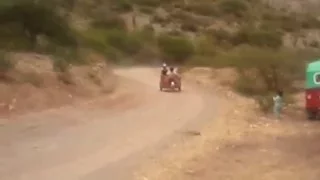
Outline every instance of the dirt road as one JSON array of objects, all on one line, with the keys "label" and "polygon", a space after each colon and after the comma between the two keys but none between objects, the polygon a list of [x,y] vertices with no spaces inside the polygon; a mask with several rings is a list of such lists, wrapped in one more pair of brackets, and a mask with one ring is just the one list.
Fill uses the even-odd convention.
[{"label": "dirt road", "polygon": [[13,118],[10,123],[3,123],[0,127],[0,179],[7,180],[89,180],[122,180],[131,179],[136,168],[144,162],[155,157],[161,150],[175,141],[187,131],[195,131],[215,113],[213,106],[214,101],[211,96],[189,85],[184,84],[184,89],[182,93],[164,93],[159,91],[157,71],[150,68],[128,68],[115,70],[116,74],[128,80],[123,80],[120,92],[131,92],[131,97],[124,102],[108,108],[104,107],[104,98],[85,104],[60,108]]}]

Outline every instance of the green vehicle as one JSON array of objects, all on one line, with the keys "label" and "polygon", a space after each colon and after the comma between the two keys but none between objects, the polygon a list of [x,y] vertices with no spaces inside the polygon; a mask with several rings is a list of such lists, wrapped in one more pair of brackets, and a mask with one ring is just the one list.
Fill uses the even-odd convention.
[{"label": "green vehicle", "polygon": [[307,114],[309,119],[316,119],[319,114],[320,108],[320,59],[318,60],[307,64],[306,73],[306,80],[305,99],[305,106]]}]

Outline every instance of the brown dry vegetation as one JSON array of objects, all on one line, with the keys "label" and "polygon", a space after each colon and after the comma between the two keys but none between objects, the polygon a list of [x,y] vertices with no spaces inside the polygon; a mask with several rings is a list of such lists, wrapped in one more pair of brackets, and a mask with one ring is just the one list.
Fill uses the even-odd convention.
[{"label": "brown dry vegetation", "polygon": [[87,57],[95,61],[90,64],[92,65],[78,66],[71,66],[69,72],[55,72],[53,65],[52,60],[46,56],[30,53],[19,53],[11,56],[11,60],[15,63],[15,67],[6,73],[6,80],[0,83],[0,95],[1,103],[0,112],[1,116],[5,116],[18,113],[43,110],[48,108],[52,108],[78,101],[85,98],[92,98],[112,92],[115,87],[115,78],[112,72],[103,59],[97,59],[97,57]]}]

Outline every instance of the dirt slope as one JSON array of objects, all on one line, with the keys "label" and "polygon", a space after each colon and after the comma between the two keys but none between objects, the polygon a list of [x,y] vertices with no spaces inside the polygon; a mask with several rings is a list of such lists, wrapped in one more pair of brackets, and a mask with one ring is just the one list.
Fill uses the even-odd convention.
[{"label": "dirt slope", "polygon": [[167,137],[173,135],[177,132],[184,132],[190,130],[196,130],[197,126],[216,113],[211,109],[215,102],[205,93],[191,86],[184,85],[185,90],[181,93],[161,93],[158,89],[158,75],[153,69],[145,68],[116,69],[117,74],[127,79],[122,84],[122,93],[131,92],[129,97],[121,103],[111,107],[104,104],[113,97],[103,98],[84,104],[55,109],[48,111],[15,117],[16,120],[20,119],[18,124],[11,120],[11,123],[0,126],[0,179],[13,180],[43,180],[102,179],[132,179],[132,173],[141,162],[155,155],[160,144],[166,145]]}]

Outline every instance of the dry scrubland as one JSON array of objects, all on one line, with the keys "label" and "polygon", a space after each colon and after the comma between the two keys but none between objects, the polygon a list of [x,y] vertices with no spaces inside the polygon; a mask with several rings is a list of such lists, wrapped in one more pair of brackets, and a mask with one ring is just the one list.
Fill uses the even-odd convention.
[{"label": "dry scrubland", "polygon": [[0,112],[1,116],[6,117],[9,115],[25,113],[27,112],[44,110],[50,108],[56,108],[66,104],[76,103],[82,99],[83,100],[90,98],[93,98],[113,92],[116,87],[116,79],[111,70],[102,58],[93,54],[87,56],[93,62],[89,65],[81,66],[70,66],[67,71],[56,71],[51,59],[47,56],[31,53],[13,53],[10,58],[14,64],[14,68],[7,72],[2,82],[0,82],[0,95],[1,103]]},{"label": "dry scrubland", "polygon": [[[33,88],[44,82],[50,81],[47,77],[34,73],[27,73],[24,79],[16,80],[11,71],[19,71],[10,54],[29,52],[40,54],[46,59],[51,59],[52,66],[58,81],[64,84],[65,89],[72,89],[70,80],[72,72],[75,77],[88,76],[95,84],[100,82],[92,75],[74,74],[77,67],[91,66],[92,62],[85,57],[88,52],[101,56],[102,61],[124,65],[159,63],[160,59],[173,63],[188,66],[206,66],[218,68],[225,67],[234,67],[240,74],[233,85],[236,90],[244,94],[253,96],[261,106],[262,110],[266,111],[270,108],[269,95],[276,89],[281,88],[290,93],[296,92],[299,88],[297,80],[303,79],[304,62],[317,58],[320,39],[320,22],[316,14],[312,10],[304,11],[309,7],[317,7],[319,3],[311,1],[301,3],[285,1],[217,0],[186,1],[178,0],[166,1],[152,0],[90,1],[75,0],[69,1],[55,0],[45,1],[17,0],[13,1],[5,0],[0,3],[0,45],[2,57],[0,61],[1,73],[1,81],[8,86],[16,87],[17,81],[22,81],[29,84]],[[10,110],[10,103],[16,101],[14,96],[24,96],[18,91],[10,91],[15,93],[1,102],[2,106]],[[28,56],[35,61],[42,61],[41,59]],[[51,96],[48,91],[45,96]],[[28,63],[22,58],[23,63]]]},{"label": "dry scrubland", "polygon": [[[173,0],[169,1],[151,0],[125,0],[87,1],[79,0],[68,1],[59,0],[35,1],[3,0],[0,4],[0,46],[1,50],[0,69],[0,106],[1,115],[7,115],[13,112],[24,112],[63,105],[81,97],[92,97],[113,91],[116,85],[109,64],[129,65],[158,63],[159,59],[185,66],[187,70],[194,66],[205,66],[216,69],[224,68],[213,73],[206,70],[200,70],[201,76],[192,70],[187,79],[197,77],[199,83],[214,89],[215,93],[226,97],[225,105],[221,107],[222,115],[199,136],[186,138],[186,144],[174,146],[161,161],[150,164],[142,175],[149,179],[293,179],[316,179],[319,174],[316,169],[319,165],[317,140],[319,136],[317,129],[318,124],[305,121],[301,111],[301,99],[295,102],[295,97],[300,97],[301,83],[304,77],[304,63],[319,57],[320,22],[315,11],[320,4],[315,1],[295,1],[211,0],[189,1]],[[284,89],[288,106],[283,121],[276,121],[266,115],[271,107],[270,95],[278,88]]]}]

